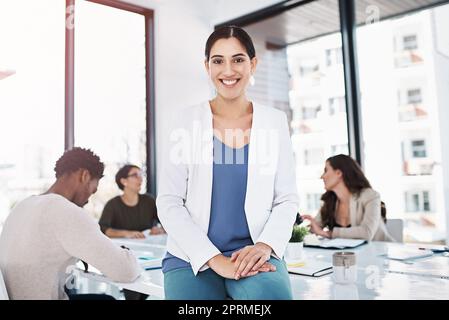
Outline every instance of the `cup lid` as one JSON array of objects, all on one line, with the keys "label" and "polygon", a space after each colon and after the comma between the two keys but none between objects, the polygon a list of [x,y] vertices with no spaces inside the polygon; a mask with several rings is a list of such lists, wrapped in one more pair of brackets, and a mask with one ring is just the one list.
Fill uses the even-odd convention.
[{"label": "cup lid", "polygon": [[356,264],[356,254],[353,252],[337,252],[333,254],[333,265],[336,266],[351,266]]}]

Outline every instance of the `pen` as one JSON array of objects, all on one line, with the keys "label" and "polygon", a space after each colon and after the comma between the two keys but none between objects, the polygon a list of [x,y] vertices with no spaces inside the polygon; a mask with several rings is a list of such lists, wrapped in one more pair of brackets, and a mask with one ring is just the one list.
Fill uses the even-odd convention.
[{"label": "pen", "polygon": [[153,257],[144,257],[142,256],[137,259],[144,260],[157,260],[157,258]]},{"label": "pen", "polygon": [[444,247],[443,249],[429,248],[431,249],[427,248],[423,248],[421,247],[417,249],[422,250],[429,250],[433,252],[434,253],[438,253],[449,252],[449,247]]},{"label": "pen", "polygon": [[449,280],[449,276],[442,275],[426,274],[415,272],[399,271],[386,269],[385,271],[389,273],[393,273],[406,275],[419,276],[431,278],[436,278],[440,279]]}]

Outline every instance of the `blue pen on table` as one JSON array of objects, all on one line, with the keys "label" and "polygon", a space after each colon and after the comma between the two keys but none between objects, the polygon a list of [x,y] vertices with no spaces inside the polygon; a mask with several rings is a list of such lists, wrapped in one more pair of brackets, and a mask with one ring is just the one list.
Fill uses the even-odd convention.
[{"label": "blue pen on table", "polygon": [[154,257],[149,257],[141,256],[137,259],[144,260],[154,260],[158,258]]}]

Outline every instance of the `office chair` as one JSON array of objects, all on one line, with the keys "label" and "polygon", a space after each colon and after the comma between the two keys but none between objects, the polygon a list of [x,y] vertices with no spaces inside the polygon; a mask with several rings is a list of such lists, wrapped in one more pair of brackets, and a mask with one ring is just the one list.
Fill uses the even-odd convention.
[{"label": "office chair", "polygon": [[401,219],[388,219],[386,223],[386,227],[389,234],[397,241],[401,243],[403,242],[403,220]]}]

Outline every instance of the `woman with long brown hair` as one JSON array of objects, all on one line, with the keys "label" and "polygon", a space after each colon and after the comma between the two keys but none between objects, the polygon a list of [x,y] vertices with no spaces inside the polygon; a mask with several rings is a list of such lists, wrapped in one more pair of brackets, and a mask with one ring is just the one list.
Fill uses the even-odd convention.
[{"label": "woman with long brown hair", "polygon": [[324,171],[321,177],[323,180],[326,191],[321,197],[322,203],[320,211],[315,218],[308,215],[302,215],[303,219],[310,221],[311,231],[316,234],[328,238],[349,238],[382,241],[395,241],[388,233],[384,222],[381,216],[381,202],[379,193],[372,189],[370,184],[358,163],[348,156],[342,154],[331,157],[326,160]]}]

